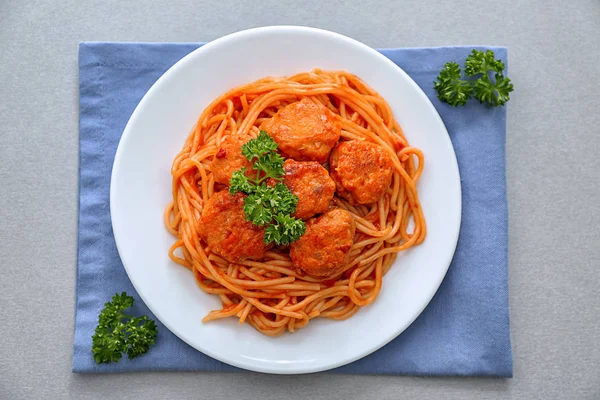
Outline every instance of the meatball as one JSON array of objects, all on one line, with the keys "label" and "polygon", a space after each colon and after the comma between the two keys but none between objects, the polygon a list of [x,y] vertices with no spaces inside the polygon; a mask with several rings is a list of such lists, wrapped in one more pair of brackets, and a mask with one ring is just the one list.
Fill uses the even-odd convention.
[{"label": "meatball", "polygon": [[299,198],[296,210],[293,216],[303,219],[307,219],[319,213],[322,213],[328,210],[330,201],[333,197],[336,188],[335,184],[331,179],[326,169],[321,166],[318,162],[299,162],[291,159],[287,159],[284,164],[285,175],[282,182]]},{"label": "meatball", "polygon": [[253,133],[247,133],[245,134],[236,134],[227,136],[223,141],[212,162],[210,167],[216,183],[217,182],[228,186],[233,173],[242,168],[247,168],[247,171],[251,171],[252,167],[250,162],[241,152],[241,147],[250,140],[257,136]]},{"label": "meatball", "polygon": [[274,116],[261,124],[261,129],[266,131],[276,141],[283,156],[300,161],[316,161],[322,164],[326,161],[331,150],[340,138],[341,130],[339,123],[328,109],[322,105],[314,103],[305,98],[300,101],[290,104],[277,112]]},{"label": "meatball", "polygon": [[370,142],[354,140],[339,143],[332,151],[330,159],[330,174],[336,185],[338,195],[345,198],[354,204],[364,204],[376,202],[381,198],[391,183],[393,168],[392,158],[382,146]]},{"label": "meatball", "polygon": [[243,208],[245,195],[239,193],[232,195],[226,190],[214,194],[204,205],[201,216],[199,233],[211,251],[231,262],[238,262],[245,259],[257,259],[263,257],[266,247],[264,240],[265,229],[245,220]]},{"label": "meatball", "polygon": [[348,262],[348,256],[353,243],[353,239],[355,231],[355,225],[351,216],[347,211],[340,209],[333,209],[322,215],[307,221],[305,233],[295,242],[290,245],[290,256],[295,266],[300,268],[309,275],[320,278],[329,278],[341,273]]}]

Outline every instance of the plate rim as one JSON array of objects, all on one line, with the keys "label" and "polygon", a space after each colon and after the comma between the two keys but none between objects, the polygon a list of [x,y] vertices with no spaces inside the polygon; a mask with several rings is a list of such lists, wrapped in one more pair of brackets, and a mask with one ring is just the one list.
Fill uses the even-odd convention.
[{"label": "plate rim", "polygon": [[[109,207],[111,218],[111,225],[116,246],[120,258],[127,275],[138,295],[155,317],[172,333],[195,350],[226,364],[247,370],[264,373],[289,375],[321,372],[347,365],[379,350],[403,333],[423,312],[435,295],[446,276],[455,253],[458,242],[462,219],[462,186],[456,153],[445,124],[434,105],[426,94],[404,70],[385,56],[373,48],[357,40],[335,32],[323,29],[304,26],[286,25],[274,25],[247,29],[231,33],[217,38],[188,53],[174,64],[157,79],[147,91],[136,106],[123,130],[115,155],[112,167],[110,181]],[[241,362],[242,358],[234,360],[223,357],[219,354],[195,343],[191,343],[176,332],[172,326],[161,318],[147,300],[146,295],[141,293],[133,278],[129,269],[123,259],[119,229],[115,225],[114,215],[116,191],[115,184],[116,178],[127,141],[140,111],[152,96],[153,92],[167,81],[169,77],[175,73],[200,53],[205,52],[229,40],[234,40],[239,37],[267,33],[283,32],[315,33],[329,36],[335,39],[345,41],[366,51],[376,58],[398,70],[426,101],[426,107],[430,109],[431,115],[443,126],[444,139],[452,150],[451,162],[453,171],[457,177],[457,216],[454,226],[452,238],[452,249],[449,254],[445,269],[433,287],[432,293],[427,296],[429,298],[405,325],[396,330],[388,338],[365,350],[343,360],[312,368],[278,369],[269,367],[277,363],[255,364]]]}]

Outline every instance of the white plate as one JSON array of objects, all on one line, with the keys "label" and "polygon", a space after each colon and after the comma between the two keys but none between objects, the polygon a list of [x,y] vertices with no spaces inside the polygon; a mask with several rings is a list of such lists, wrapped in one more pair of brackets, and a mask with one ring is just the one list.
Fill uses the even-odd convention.
[{"label": "white plate", "polygon": [[[110,205],[114,234],[120,256],[130,278],[141,298],[160,321],[185,342],[209,356],[235,366],[261,372],[288,374],[322,371],[346,364],[372,353],[393,339],[408,327],[428,304],[445,276],[457,243],[461,212],[461,189],[456,157],[443,122],[426,96],[405,72],[370,47],[336,33],[304,27],[266,27],[239,32],[213,41],[186,56],[165,73],[149,90],[135,110],[125,129],[116,154],[112,173]],[[201,112],[216,97],[232,87],[267,76],[283,76],[317,68],[342,69],[357,75],[381,94],[388,102],[411,144],[423,150],[426,162],[418,188],[428,227],[428,236],[422,245],[402,253],[384,280],[383,288],[377,300],[346,321],[314,320],[299,332],[275,338],[266,337],[247,325],[241,326],[233,319],[203,324],[200,320],[211,310],[221,308],[218,297],[203,293],[196,285],[190,272],[170,261],[166,252],[175,239],[163,227],[163,208],[171,199],[171,164]]]}]

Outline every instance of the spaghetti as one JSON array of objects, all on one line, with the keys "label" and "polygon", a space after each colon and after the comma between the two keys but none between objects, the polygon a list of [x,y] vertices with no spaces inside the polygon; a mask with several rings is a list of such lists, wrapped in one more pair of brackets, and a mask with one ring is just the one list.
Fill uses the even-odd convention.
[{"label": "spaghetti", "polygon": [[[293,332],[307,325],[311,319],[322,317],[338,320],[345,320],[376,299],[382,287],[383,277],[390,268],[399,252],[421,243],[426,238],[426,225],[416,186],[424,165],[424,158],[421,150],[409,146],[386,101],[357,77],[344,71],[323,71],[319,69],[285,78],[265,78],[230,90],[213,101],[202,113],[179,154],[175,157],[171,171],[173,178],[172,190],[173,200],[165,209],[164,218],[167,229],[176,239],[169,251],[169,257],[175,262],[191,270],[198,285],[204,292],[219,296],[223,306],[204,317],[204,322],[236,316],[241,324],[247,322],[265,335],[277,336],[287,331]],[[342,197],[334,196],[330,206],[348,211],[354,220],[356,231],[347,264],[342,272],[332,279],[313,278],[295,267],[286,249],[274,248],[267,251],[262,259],[231,263],[211,251],[199,235],[200,219],[203,205],[215,193],[225,188],[214,180],[211,163],[224,139],[230,135],[257,134],[260,125],[284,107],[302,99],[308,99],[329,109],[341,125],[341,140],[361,140],[379,144],[391,157],[394,166],[391,182],[380,199],[370,204],[354,205]]]}]

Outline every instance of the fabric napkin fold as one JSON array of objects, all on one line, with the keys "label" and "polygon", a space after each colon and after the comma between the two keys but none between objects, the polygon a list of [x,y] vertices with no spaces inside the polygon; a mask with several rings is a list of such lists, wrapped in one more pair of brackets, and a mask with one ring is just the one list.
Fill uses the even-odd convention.
[{"label": "fabric napkin fold", "polygon": [[[437,100],[431,85],[445,62],[453,60],[462,63],[473,47],[443,47],[437,48],[384,49],[379,51],[407,72],[430,98],[446,125],[457,156],[461,177],[463,206],[460,236],[453,261],[440,288],[426,309],[406,331],[380,350],[362,359],[332,371],[341,373],[417,375],[421,376],[458,375],[512,377],[512,357],[509,326],[507,268],[507,208],[505,174],[505,149],[506,107],[487,109],[473,101],[458,110]],[[182,342],[156,319],[159,331],[156,343],[146,355],[133,360],[124,357],[119,363],[96,365],[91,354],[91,340],[99,312],[115,293],[125,291],[136,298],[133,312],[153,316],[137,295],[121,263],[113,237],[109,208],[109,186],[114,155],[124,128],[135,107],[152,84],[170,67],[202,44],[106,43],[81,43],[79,49],[80,114],[80,133],[79,226],[73,371],[80,373],[135,371],[240,371],[209,357]],[[500,59],[507,62],[507,50],[500,47],[490,47]]]}]

